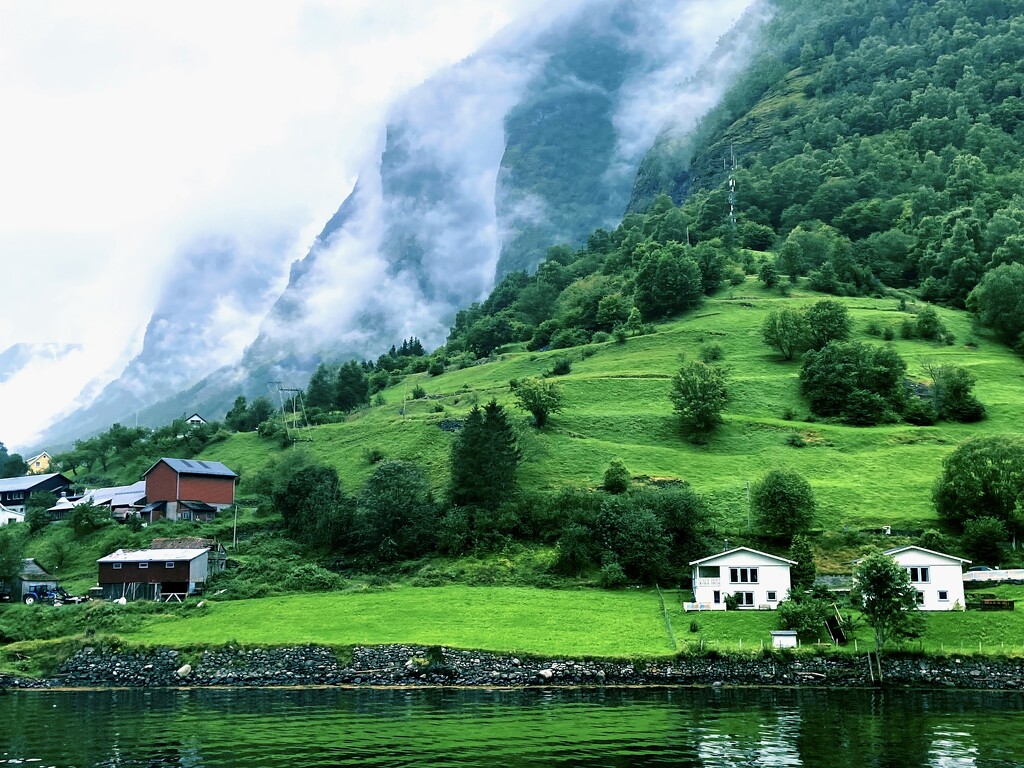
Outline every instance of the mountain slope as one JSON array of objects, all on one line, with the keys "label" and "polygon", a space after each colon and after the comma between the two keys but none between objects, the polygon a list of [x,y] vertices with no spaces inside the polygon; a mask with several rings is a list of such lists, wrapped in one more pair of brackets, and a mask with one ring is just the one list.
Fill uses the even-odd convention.
[{"label": "mountain slope", "polygon": [[[61,442],[137,414],[142,423],[160,424],[184,410],[219,415],[240,390],[250,396],[264,392],[267,380],[302,384],[320,359],[376,356],[398,339],[416,335],[429,345],[440,344],[457,310],[484,297],[496,279],[511,271],[537,268],[548,246],[564,242],[578,246],[594,228],[615,226],[627,205],[638,165],[657,135],[669,125],[692,127],[746,60],[748,35],[766,18],[765,5],[759,1],[593,0],[570,4],[568,11],[505,33],[474,56],[417,88],[394,107],[389,123],[356,186],[305,257],[292,268],[289,283],[260,324],[259,334],[241,359],[203,378],[218,346],[199,332],[212,315],[217,297],[201,294],[202,301],[189,301],[187,290],[168,290],[168,298],[148,328],[142,352],[94,404],[49,429],[46,441]],[[246,329],[265,302],[265,285],[237,294],[253,297],[238,319]],[[752,6],[734,34],[728,57],[714,44],[746,7]],[[196,340],[205,353],[206,369],[185,363],[196,356]],[[212,258],[206,270],[243,261]],[[681,87],[701,72],[701,88]]]}]

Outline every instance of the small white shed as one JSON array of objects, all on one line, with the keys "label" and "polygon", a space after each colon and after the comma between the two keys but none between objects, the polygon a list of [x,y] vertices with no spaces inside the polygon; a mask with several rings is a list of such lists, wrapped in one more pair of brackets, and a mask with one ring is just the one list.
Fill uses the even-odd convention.
[{"label": "small white shed", "polygon": [[775,609],[779,603],[785,600],[791,587],[790,566],[797,564],[791,560],[745,547],[740,547],[691,562],[695,603],[694,608],[700,610],[724,610],[726,595],[736,595],[740,609]]}]

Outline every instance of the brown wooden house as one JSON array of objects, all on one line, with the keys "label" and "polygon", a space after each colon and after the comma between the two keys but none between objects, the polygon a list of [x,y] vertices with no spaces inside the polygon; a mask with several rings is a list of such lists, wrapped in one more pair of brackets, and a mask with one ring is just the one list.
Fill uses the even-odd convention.
[{"label": "brown wooden house", "polygon": [[212,519],[218,511],[234,503],[234,489],[239,476],[220,462],[185,459],[161,458],[143,475],[146,485],[146,504],[141,513],[145,520],[153,521],[162,518],[176,520],[181,519],[204,520]]},{"label": "brown wooden house", "polygon": [[180,600],[189,595],[201,593],[209,575],[208,560],[209,550],[205,548],[190,549],[118,550],[98,560],[98,582],[103,599],[150,600]]}]

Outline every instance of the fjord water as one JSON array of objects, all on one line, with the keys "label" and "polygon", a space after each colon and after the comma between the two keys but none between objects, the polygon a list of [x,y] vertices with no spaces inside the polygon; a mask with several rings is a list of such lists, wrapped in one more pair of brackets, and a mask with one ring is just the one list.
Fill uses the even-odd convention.
[{"label": "fjord water", "polygon": [[340,766],[502,766],[506,768],[541,766],[806,766],[995,767],[1024,765],[1024,694],[1014,693],[665,688],[584,690],[338,690],[312,689],[19,692],[0,697],[0,765],[67,766],[174,766],[238,768]]}]

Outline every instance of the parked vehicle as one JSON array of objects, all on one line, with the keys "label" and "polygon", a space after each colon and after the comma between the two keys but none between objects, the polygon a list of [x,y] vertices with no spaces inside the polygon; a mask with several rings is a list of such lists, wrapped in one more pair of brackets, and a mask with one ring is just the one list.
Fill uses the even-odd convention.
[{"label": "parked vehicle", "polygon": [[54,589],[41,589],[25,592],[22,598],[23,602],[27,605],[33,605],[37,603],[44,603],[52,605],[77,604],[88,601],[89,597],[75,596],[70,594],[63,588],[58,586]]}]

